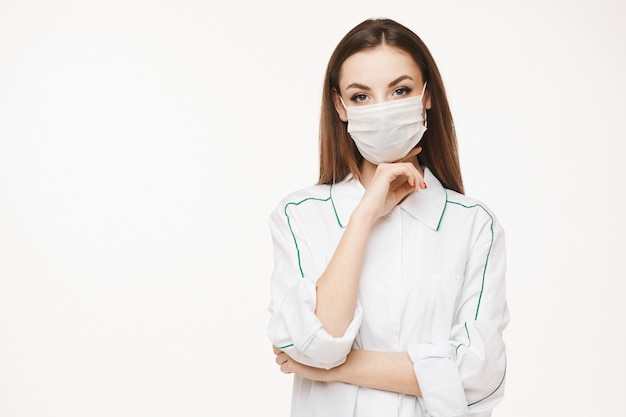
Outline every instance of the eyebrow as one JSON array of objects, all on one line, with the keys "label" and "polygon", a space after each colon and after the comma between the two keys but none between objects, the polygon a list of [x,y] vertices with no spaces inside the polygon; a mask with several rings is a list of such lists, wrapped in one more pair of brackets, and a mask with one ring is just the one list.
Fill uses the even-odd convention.
[{"label": "eyebrow", "polygon": [[[389,89],[390,88],[396,85],[402,81],[407,79],[412,80],[414,79],[408,75],[402,75],[388,84]],[[371,88],[363,84],[357,83],[350,83],[346,88],[346,90],[352,88],[360,89],[365,91],[369,91],[370,89]]]}]

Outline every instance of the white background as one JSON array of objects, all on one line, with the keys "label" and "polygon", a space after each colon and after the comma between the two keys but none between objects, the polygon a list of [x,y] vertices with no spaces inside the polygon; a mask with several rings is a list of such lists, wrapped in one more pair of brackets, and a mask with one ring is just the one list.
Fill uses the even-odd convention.
[{"label": "white background", "polygon": [[318,113],[323,72],[330,53],[343,34],[366,17],[390,16],[413,29],[429,46],[443,74],[456,123],[467,194],[486,202],[497,214],[508,235],[508,291],[512,320],[505,334],[509,353],[507,394],[494,416],[621,416],[626,405],[625,246],[626,57],[625,4],[620,1],[362,1],[271,1],[133,0],[79,1],[0,0],[0,417],[201,416],[288,415],[291,378],[277,371],[266,335],[272,253],[267,217],[283,194],[316,182]]}]

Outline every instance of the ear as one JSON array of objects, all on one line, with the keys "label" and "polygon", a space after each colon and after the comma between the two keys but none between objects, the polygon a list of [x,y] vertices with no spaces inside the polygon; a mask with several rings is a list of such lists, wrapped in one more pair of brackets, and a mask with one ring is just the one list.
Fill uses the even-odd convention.
[{"label": "ear", "polygon": [[347,112],[342,102],[341,101],[339,93],[334,89],[333,90],[333,101],[335,109],[341,121],[346,122],[348,121],[347,116]]},{"label": "ear", "polygon": [[427,88],[424,95],[425,95],[425,97],[424,106],[426,110],[430,110],[431,108],[431,96]]}]

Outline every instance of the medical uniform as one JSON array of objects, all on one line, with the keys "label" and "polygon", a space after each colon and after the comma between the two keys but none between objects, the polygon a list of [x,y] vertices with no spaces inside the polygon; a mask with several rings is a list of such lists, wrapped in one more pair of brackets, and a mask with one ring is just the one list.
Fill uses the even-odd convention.
[{"label": "medical uniform", "polygon": [[494,214],[483,204],[466,196],[444,188],[427,167],[423,176],[429,188],[411,194],[388,214],[374,224],[367,246],[354,318],[342,337],[334,337],[327,333],[314,312],[316,304],[316,282],[327,266],[354,210],[365,192],[360,182],[350,176],[335,185],[318,185],[292,193],[280,202],[269,218],[274,246],[275,262],[271,283],[270,321],[267,334],[272,343],[298,362],[311,366],[328,369],[342,364],[351,349],[409,352],[422,393],[420,397],[367,388],[338,382],[317,382],[294,376],[292,403],[292,417],[347,417],[488,416],[503,396],[506,370],[506,354],[502,334],[509,320],[505,291],[505,250],[504,233]]}]

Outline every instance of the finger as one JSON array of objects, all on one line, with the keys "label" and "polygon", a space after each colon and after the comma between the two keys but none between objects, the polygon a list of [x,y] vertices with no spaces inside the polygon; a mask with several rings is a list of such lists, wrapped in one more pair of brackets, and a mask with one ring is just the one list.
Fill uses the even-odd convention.
[{"label": "finger", "polygon": [[403,175],[407,177],[411,177],[419,174],[419,172],[415,166],[412,162],[395,162],[397,163],[381,164],[379,165],[376,172],[380,176],[385,177],[387,181],[392,181],[396,178]]},{"label": "finger", "polygon": [[428,187],[427,186],[422,175],[421,174],[417,174],[419,175],[415,178],[414,186],[416,191],[419,191],[420,187],[421,189],[425,189]]},{"label": "finger", "polygon": [[291,374],[293,371],[289,365],[288,363],[284,363],[286,364],[282,365],[280,369],[281,371],[282,372],[286,374]]},{"label": "finger", "polygon": [[281,350],[276,347],[277,346],[272,345],[274,354],[278,355],[279,354],[282,352]]},{"label": "finger", "polygon": [[277,354],[275,361],[277,364],[282,366],[284,363],[288,361],[288,359],[289,359],[287,355],[283,353],[282,353],[278,355]]},{"label": "finger", "polygon": [[294,362],[286,355],[285,354],[286,357],[284,361],[280,364],[280,369],[282,373],[288,374],[293,373],[294,369],[293,370]]},{"label": "finger", "polygon": [[421,173],[417,169],[413,163],[409,162],[400,163],[396,164],[402,170],[402,174],[396,176],[403,175],[407,177],[406,180],[416,191],[420,188],[423,188],[423,177]]},{"label": "finger", "polygon": [[406,182],[401,185],[394,191],[396,195],[397,200],[400,201],[405,197],[411,193],[416,191],[416,189],[412,185],[407,182]]},{"label": "finger", "polygon": [[422,173],[411,163],[406,163],[409,164],[409,169],[412,175],[409,177],[411,178],[409,181],[413,187],[417,190],[420,188],[424,189],[425,188],[424,178]]},{"label": "finger", "polygon": [[414,191],[419,191],[420,188],[423,189],[427,188],[422,174],[416,169],[412,169],[414,170],[411,170],[411,174],[407,180],[408,183],[412,186]]}]

